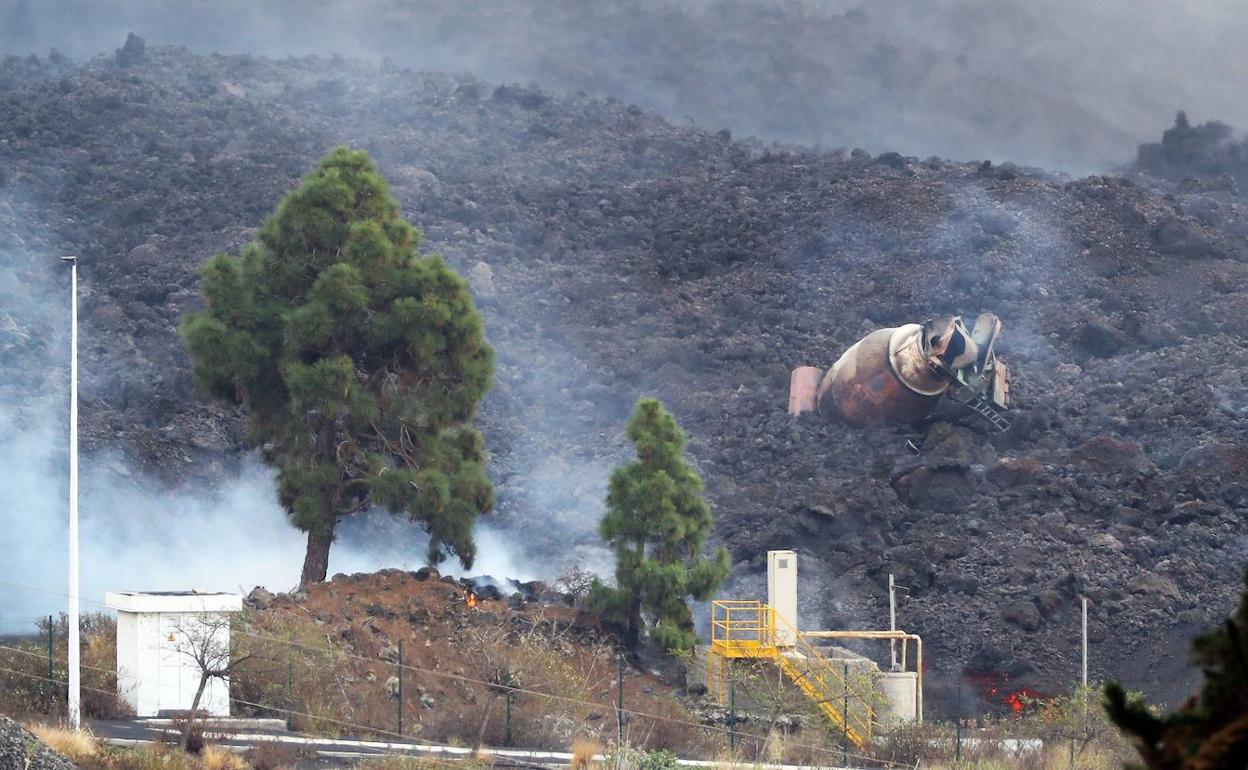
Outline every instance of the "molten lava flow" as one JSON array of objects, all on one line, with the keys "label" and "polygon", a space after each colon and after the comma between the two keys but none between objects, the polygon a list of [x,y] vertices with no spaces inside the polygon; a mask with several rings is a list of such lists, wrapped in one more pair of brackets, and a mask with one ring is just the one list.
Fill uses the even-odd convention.
[{"label": "molten lava flow", "polygon": [[1033,705],[1038,701],[1046,698],[1041,693],[1028,687],[1024,687],[1016,691],[1010,693],[1005,699],[1006,704],[1014,714],[1021,714],[1028,706]]},{"label": "molten lava flow", "polygon": [[1035,707],[1041,701],[1050,699],[1050,697],[1028,686],[1014,687],[1010,681],[1010,675],[1005,672],[967,674],[966,678],[977,688],[982,700],[999,708],[1004,706],[1004,713],[1019,715]]},{"label": "molten lava flow", "polygon": [[465,602],[468,608],[473,609],[477,607],[478,603],[478,597],[473,591],[467,591],[465,597]]}]

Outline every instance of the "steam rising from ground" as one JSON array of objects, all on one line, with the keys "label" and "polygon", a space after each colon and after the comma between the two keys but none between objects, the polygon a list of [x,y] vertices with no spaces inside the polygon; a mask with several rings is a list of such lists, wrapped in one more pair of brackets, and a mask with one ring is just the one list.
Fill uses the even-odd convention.
[{"label": "steam rising from ground", "polygon": [[935,0],[923,3],[892,0],[621,0],[587,3],[580,0],[281,0],[265,3],[222,0],[169,3],[162,0],[0,0],[0,52],[47,54],[51,47],[79,59],[114,50],[131,30],[155,44],[182,44],[200,52],[388,57],[399,65],[464,72],[493,81],[526,81],[620,98],[679,119],[784,141],[963,158],[1004,159],[1083,173],[1125,161],[1182,107],[1196,119],[1217,117],[1237,125],[1248,124],[1248,110],[1239,87],[1248,68],[1248,16],[1239,0],[1144,5],[1128,0]]},{"label": "steam rising from ground", "polygon": [[[282,591],[296,586],[306,538],[291,526],[275,500],[271,472],[252,461],[238,478],[214,490],[196,485],[171,490],[133,473],[119,457],[92,457],[84,465],[81,476],[81,584],[84,610],[98,609],[106,590],[175,590],[191,588],[248,592],[255,584]],[[67,493],[66,420],[51,415],[38,427],[22,429],[10,415],[0,416],[0,432],[8,438],[0,452],[0,466],[6,469],[6,482],[0,489],[0,550],[6,566],[0,575],[0,618],[46,614],[63,609],[67,580]],[[372,571],[385,567],[414,569],[423,565],[425,538],[418,530],[383,513],[370,513],[344,523],[330,558],[330,573]],[[477,530],[478,558],[470,574],[488,574],[525,580],[537,577],[530,566],[518,562],[513,543],[487,523]],[[463,575],[457,561],[441,564],[443,571]]]},{"label": "steam rising from ground", "polygon": [[[0,228],[11,236],[0,248],[0,437],[0,465],[6,476],[0,487],[0,620],[33,617],[63,610],[67,581],[68,471],[68,276],[55,264],[56,245],[17,223],[26,219],[9,194],[0,197]],[[195,481],[172,487],[146,476],[118,452],[82,454],[80,489],[81,594],[84,610],[101,609],[105,591],[198,589],[245,591],[256,585],[282,591],[296,586],[305,546],[304,535],[290,526],[275,499],[272,473],[253,458],[244,462],[240,474],[216,488]],[[556,517],[535,527],[533,521],[482,520],[476,530],[478,555],[469,575],[487,574],[520,580],[553,579],[572,562],[610,568],[603,550],[583,545],[593,534],[598,513],[574,502],[583,496],[601,499],[607,471],[606,466],[563,467],[547,466],[522,469],[533,479],[528,502],[546,507]],[[417,526],[377,510],[343,521],[329,563],[330,575],[391,567],[414,569],[423,566],[427,539]],[[554,559],[525,545],[557,541],[564,559]],[[466,574],[453,559],[438,566],[449,574]],[[80,349],[91,345],[90,324],[83,324]],[[81,292],[90,292],[89,277],[81,277]],[[125,365],[105,360],[103,368]]]}]

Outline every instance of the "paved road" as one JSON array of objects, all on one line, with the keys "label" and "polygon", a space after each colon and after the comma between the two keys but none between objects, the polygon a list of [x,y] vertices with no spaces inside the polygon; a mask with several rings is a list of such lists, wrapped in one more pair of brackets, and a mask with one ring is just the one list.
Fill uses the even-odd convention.
[{"label": "paved road", "polygon": [[[455,761],[468,759],[472,751],[466,748],[411,742],[334,739],[306,735],[275,727],[274,720],[262,720],[258,723],[241,720],[231,720],[231,725],[220,732],[213,730],[206,731],[214,743],[243,750],[260,743],[279,743],[299,750],[308,758],[300,763],[301,768],[351,767],[361,759],[388,754],[407,754]],[[125,720],[121,721],[94,721],[89,726],[95,735],[118,745],[130,745],[177,740],[171,720]],[[566,768],[571,758],[570,753],[486,747],[494,767],[539,768]],[[681,765],[689,767],[714,767],[718,763],[701,760],[678,760]],[[751,766],[760,770],[800,770],[799,766],[758,764]],[[827,770],[851,770],[847,768],[827,768]]]}]

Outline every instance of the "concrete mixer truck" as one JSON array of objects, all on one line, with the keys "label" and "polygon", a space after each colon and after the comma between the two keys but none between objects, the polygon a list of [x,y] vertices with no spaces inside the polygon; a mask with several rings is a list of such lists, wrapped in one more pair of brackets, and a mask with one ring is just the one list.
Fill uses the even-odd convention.
[{"label": "concrete mixer truck", "polygon": [[912,424],[931,416],[943,396],[949,396],[1003,432],[1011,426],[1002,413],[1010,405],[1010,377],[1008,367],[995,357],[995,345],[1003,324],[993,313],[982,313],[969,330],[960,316],[946,316],[874,331],[847,349],[825,374],[814,366],[801,366],[792,371],[789,411],[794,416],[814,411],[826,417],[860,427],[878,424]]}]

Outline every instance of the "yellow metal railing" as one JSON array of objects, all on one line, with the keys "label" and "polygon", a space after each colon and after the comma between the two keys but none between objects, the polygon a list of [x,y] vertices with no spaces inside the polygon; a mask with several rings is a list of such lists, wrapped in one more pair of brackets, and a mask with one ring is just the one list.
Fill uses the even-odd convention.
[{"label": "yellow metal railing", "polygon": [[806,640],[804,636],[783,617],[773,614],[786,637],[794,640],[793,648],[781,651],[778,660],[782,668],[792,681],[858,746],[863,747],[870,741],[874,722],[873,693],[868,682],[866,689],[851,681],[847,667],[843,663],[841,668]]},{"label": "yellow metal railing", "polygon": [[858,746],[865,746],[870,740],[874,718],[870,695],[853,686],[843,673],[836,670],[836,665],[805,639],[801,633],[771,607],[758,601],[729,600],[712,602],[711,637],[708,665],[708,691],[723,701],[727,659],[762,658],[775,660],[787,677],[835,724]]},{"label": "yellow metal railing", "polygon": [[712,652],[725,657],[741,657],[746,658],[769,657],[774,653],[775,645],[776,614],[773,608],[756,601],[713,601],[712,606]]}]

